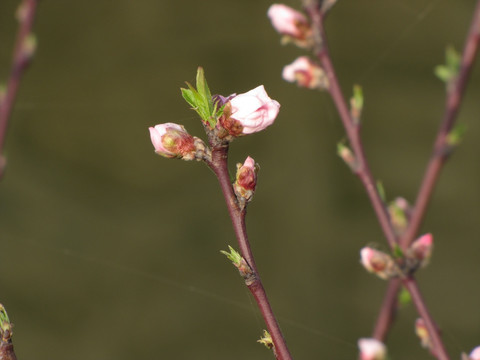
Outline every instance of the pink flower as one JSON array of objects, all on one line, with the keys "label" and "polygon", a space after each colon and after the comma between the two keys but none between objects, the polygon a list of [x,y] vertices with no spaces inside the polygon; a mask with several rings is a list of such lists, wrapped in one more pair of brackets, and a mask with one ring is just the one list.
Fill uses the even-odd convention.
[{"label": "pink flower", "polygon": [[[261,85],[243,94],[240,94],[232,98],[227,105],[230,105],[230,113],[229,120],[234,120],[230,126],[225,126],[229,124],[221,124],[233,135],[241,135],[254,133],[263,130],[272,124],[279,112],[280,104],[276,101],[271,99],[266,92],[263,85]],[[235,132],[229,131],[235,128],[237,129]],[[240,124],[241,129],[238,128]]]},{"label": "pink flower", "polygon": [[383,279],[387,279],[395,275],[396,275],[397,269],[393,260],[391,256],[381,251],[368,247],[364,247],[361,251],[361,262],[365,269],[370,272],[375,274]]},{"label": "pink flower", "polygon": [[477,347],[473,349],[471,353],[469,354],[469,358],[472,360],[480,360],[480,346],[477,346]]},{"label": "pink flower", "polygon": [[386,347],[383,343],[375,339],[371,338],[363,338],[358,340],[358,346],[360,350],[360,360],[382,360],[386,359],[386,351],[387,353]]},{"label": "pink flower", "polygon": [[173,158],[177,157],[186,160],[192,160],[195,156],[196,149],[194,137],[189,134],[188,133],[183,126],[173,123],[163,123],[149,128],[151,140],[157,154],[169,158]]},{"label": "pink flower", "polygon": [[270,6],[267,14],[271,21],[274,28],[278,32],[283,35],[287,35],[293,38],[301,39],[305,39],[305,30],[310,28],[310,27],[306,18],[303,14],[285,5],[281,4],[274,4]]},{"label": "pink flower", "polygon": [[292,63],[284,67],[282,75],[283,79],[290,82],[297,82],[298,86],[306,87],[311,89],[318,88],[328,88],[328,80],[324,71],[320,66],[316,64],[306,56],[301,56]]}]

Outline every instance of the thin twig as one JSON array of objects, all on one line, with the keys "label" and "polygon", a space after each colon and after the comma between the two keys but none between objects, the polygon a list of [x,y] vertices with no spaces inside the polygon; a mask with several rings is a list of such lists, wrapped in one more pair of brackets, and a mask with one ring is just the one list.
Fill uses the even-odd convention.
[{"label": "thin twig", "polygon": [[249,281],[246,285],[254,297],[261,312],[274,344],[274,349],[275,355],[278,360],[291,360],[292,358],[268,299],[259,275],[250,246],[247,234],[245,222],[246,209],[241,209],[238,205],[237,199],[234,193],[230,179],[227,165],[228,151],[228,145],[223,145],[215,146],[212,144],[212,160],[207,163],[216,175],[220,184],[227,206],[228,210],[238,242],[240,251],[243,257],[253,271],[252,281]]},{"label": "thin twig", "polygon": [[396,237],[386,206],[379,193],[374,179],[369,168],[366,158],[360,134],[361,129],[360,124],[353,121],[348,107],[337,79],[334,67],[331,61],[324,31],[322,14],[318,4],[314,1],[309,1],[309,5],[306,9],[311,19],[314,32],[315,43],[314,52],[317,57],[323,66],[329,81],[329,88],[328,88],[339,114],[351,146],[355,156],[356,164],[354,172],[358,176],[365,188],[376,214],[377,218],[391,248],[395,248],[397,241]]},{"label": "thin twig", "polygon": [[21,4],[17,14],[19,23],[19,27],[14,48],[13,59],[9,78],[7,84],[6,91],[0,105],[0,178],[3,176],[5,161],[3,154],[7,129],[9,120],[15,101],[21,79],[31,57],[30,49],[28,49],[28,38],[31,34],[37,5],[37,0],[24,0]]},{"label": "thin twig", "polygon": [[388,285],[379,313],[373,332],[372,337],[383,342],[385,340],[389,330],[395,318],[397,312],[398,302],[398,292],[401,286],[401,282],[399,278],[394,278],[389,281]]},{"label": "thin twig", "polygon": [[[360,125],[353,120],[342,92],[329,55],[327,40],[324,32],[323,17],[320,6],[321,1],[309,0],[304,2],[304,6],[311,20],[314,33],[314,53],[317,57],[324,68],[329,81],[329,91],[338,111],[355,156],[356,165],[354,170],[364,186],[372,204],[383,231],[391,248],[394,250],[398,243],[387,209],[375,185],[374,179],[369,169],[368,164],[363,148],[360,135]],[[418,287],[413,276],[401,281],[410,293],[414,302],[418,312],[425,322],[431,337],[435,338],[434,345],[434,350],[436,357],[440,360],[448,360],[449,358],[433,320],[428,311],[425,302],[418,291]],[[393,311],[394,297],[393,295],[395,288],[394,284],[389,290],[390,300],[382,305],[382,316],[387,317],[381,321],[390,324]],[[391,305],[389,308],[384,304]]]},{"label": "thin twig", "polygon": [[476,54],[477,54],[480,40],[480,0],[477,2],[469,32],[467,36],[462,57],[460,70],[458,76],[447,93],[445,113],[442,121],[434,144],[433,151],[418,193],[409,226],[405,234],[401,240],[401,246],[406,249],[415,238],[421,224],[437,180],[441,170],[449,154],[447,140],[447,136],[452,129],[456,119],[461,102],[463,98]]},{"label": "thin twig", "polygon": [[[446,146],[446,137],[453,127],[459,107],[464,96],[465,90],[478,49],[480,41],[480,0],[478,0],[476,6],[469,32],[467,36],[462,57],[460,70],[457,78],[447,95],[445,113],[437,134],[431,157],[428,164],[417,196],[408,227],[400,242],[402,248],[406,249],[416,237],[428,206],[437,180],[448,156],[448,152],[444,151]],[[393,320],[391,316],[394,312],[396,305],[396,296],[392,297],[392,293],[398,293],[400,286],[398,281],[391,281],[388,288],[377,319],[374,332],[374,337],[382,342],[386,338],[389,328],[382,325],[387,324],[391,324]]]}]

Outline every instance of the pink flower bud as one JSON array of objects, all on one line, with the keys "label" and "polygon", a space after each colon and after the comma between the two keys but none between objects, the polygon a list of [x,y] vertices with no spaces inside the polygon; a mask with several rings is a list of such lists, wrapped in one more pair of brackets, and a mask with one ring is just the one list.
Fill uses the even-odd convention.
[{"label": "pink flower bud", "polygon": [[370,272],[375,274],[383,279],[387,279],[392,277],[396,275],[398,271],[394,261],[391,256],[385,253],[375,249],[368,247],[364,247],[361,251],[361,262],[365,269]]},{"label": "pink flower bud", "polygon": [[473,349],[471,353],[469,354],[469,358],[472,360],[480,360],[480,346],[477,346],[477,347]]},{"label": "pink flower bud", "polygon": [[323,89],[328,88],[328,80],[324,71],[320,66],[316,64],[306,56],[301,56],[292,63],[288,65],[283,68],[282,76],[284,80],[291,82],[296,82],[298,86],[305,87],[312,89],[319,88]]},{"label": "pink flower bud", "polygon": [[432,253],[433,249],[433,238],[432,234],[428,233],[415,240],[410,247],[409,252],[409,256],[414,259],[418,260],[420,266],[424,266],[427,265]]},{"label": "pink flower bud", "polygon": [[288,6],[281,4],[274,4],[270,6],[267,14],[270,19],[275,30],[281,34],[290,37],[295,40],[304,41],[311,35],[311,28],[306,17],[301,13]]},{"label": "pink flower bud", "polygon": [[420,339],[422,347],[427,349],[432,350],[432,342],[425,324],[424,320],[421,318],[417,318],[416,322],[415,323],[415,332],[419,339]]},{"label": "pink flower bud", "polygon": [[386,346],[381,342],[375,339],[371,338],[363,338],[358,340],[358,346],[360,350],[360,360],[382,360],[386,359],[386,355],[387,351]]},{"label": "pink flower bud", "polygon": [[181,158],[185,160],[194,160],[196,150],[194,137],[189,134],[188,133],[183,126],[173,123],[166,123],[164,124],[160,124],[149,128],[152,143],[155,149],[155,152],[160,155],[169,158]]},{"label": "pink flower bud", "polygon": [[256,171],[257,171],[254,159],[248,156],[243,165],[241,164],[237,164],[236,180],[233,186],[237,198],[247,202],[251,200],[253,196],[255,190],[257,179]]},{"label": "pink flower bud", "polygon": [[254,133],[263,130],[273,123],[279,111],[280,105],[277,101],[271,99],[266,92],[263,85],[262,85],[243,94],[240,94],[234,97],[228,102],[224,111],[225,116],[222,117],[219,122],[232,136],[237,136]]}]

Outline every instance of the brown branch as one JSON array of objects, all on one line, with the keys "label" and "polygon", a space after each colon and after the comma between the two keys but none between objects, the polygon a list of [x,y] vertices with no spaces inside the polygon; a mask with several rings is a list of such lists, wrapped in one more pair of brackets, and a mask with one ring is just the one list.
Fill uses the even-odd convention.
[{"label": "brown branch", "polygon": [[14,48],[13,59],[9,79],[8,79],[6,91],[0,103],[0,179],[3,175],[4,169],[6,161],[3,154],[5,145],[5,139],[9,121],[15,101],[22,76],[30,60],[32,53],[31,44],[28,43],[28,39],[31,35],[37,4],[37,0],[24,0],[20,5],[17,15],[19,23],[19,27]]},{"label": "brown branch", "polygon": [[405,234],[400,241],[403,248],[407,248],[417,235],[437,180],[441,170],[450,153],[447,141],[447,136],[452,129],[463,97],[478,49],[480,40],[480,1],[477,2],[469,32],[467,36],[462,56],[461,65],[457,79],[454,81],[447,94],[445,112],[434,144],[433,151],[418,193],[409,226]]},{"label": "brown branch", "polygon": [[401,282],[399,278],[394,278],[389,281],[388,285],[378,316],[373,332],[372,337],[380,341],[384,342],[384,341],[393,322],[394,322],[397,311],[398,305],[398,292],[401,286]]},{"label": "brown branch", "polygon": [[12,344],[11,338],[5,339],[7,340],[2,339],[0,343],[0,360],[17,360],[13,347],[13,342]]},{"label": "brown branch", "polygon": [[291,360],[292,358],[287,346],[284,338],[267,297],[266,292],[261,281],[250,246],[247,234],[245,220],[246,210],[240,208],[232,187],[230,180],[227,163],[228,155],[228,145],[216,145],[211,142],[212,150],[212,160],[207,162],[208,166],[213,170],[217,177],[221,187],[227,206],[228,210],[238,242],[239,248],[242,255],[254,273],[246,284],[248,288],[254,297],[263,317],[274,344],[274,351],[275,355],[278,360]]},{"label": "brown branch", "polygon": [[338,111],[349,141],[355,156],[356,163],[354,171],[361,181],[365,188],[368,196],[376,214],[377,218],[391,248],[395,248],[397,241],[395,233],[385,204],[377,189],[375,180],[372,175],[367,162],[360,134],[360,124],[355,122],[352,118],[338,81],[334,67],[331,61],[324,31],[323,22],[323,18],[318,1],[305,1],[306,5],[305,8],[312,22],[315,43],[313,51],[322,65],[329,81],[329,85],[328,89]]},{"label": "brown branch", "polygon": [[[356,164],[354,170],[364,186],[372,204],[383,231],[391,248],[395,249],[398,242],[386,207],[377,189],[372,175],[369,169],[360,136],[360,125],[354,121],[352,117],[342,92],[330,58],[326,37],[324,32],[323,17],[320,0],[304,0],[304,7],[311,20],[314,34],[314,42],[313,51],[324,68],[329,82],[328,88],[339,114],[354,153]],[[410,293],[418,312],[425,322],[430,335],[433,340],[433,350],[438,360],[448,360],[449,358],[438,331],[423,299],[420,295],[416,281],[413,276],[401,281]],[[379,319],[376,326],[379,335],[386,334],[393,319],[394,308],[400,282],[396,281],[389,286],[387,296],[382,305]],[[447,135],[452,124],[445,129]]]},{"label": "brown branch", "polygon": [[[449,132],[453,127],[459,107],[464,96],[465,90],[478,49],[480,40],[480,0],[477,2],[469,32],[467,36],[462,57],[460,70],[457,78],[450,88],[449,92],[447,93],[445,113],[439,129],[437,135],[434,145],[432,155],[427,166],[414,206],[408,228],[400,241],[402,248],[406,249],[418,235],[418,232],[432,195],[436,182],[445,163],[448,157],[446,138]],[[391,324],[393,320],[392,315],[396,306],[396,296],[392,296],[392,292],[398,294],[400,287],[399,281],[392,280],[389,285],[376,322],[374,333],[374,337],[379,340],[383,341],[388,333],[389,327],[384,327],[384,324]]]}]

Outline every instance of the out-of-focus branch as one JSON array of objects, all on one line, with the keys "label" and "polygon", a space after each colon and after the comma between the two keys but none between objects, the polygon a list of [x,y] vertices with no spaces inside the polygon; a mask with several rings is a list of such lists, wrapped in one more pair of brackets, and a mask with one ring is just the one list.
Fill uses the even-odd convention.
[{"label": "out-of-focus branch", "polygon": [[6,162],[3,154],[4,150],[6,134],[9,121],[15,101],[22,76],[29,63],[35,49],[35,39],[32,33],[32,29],[37,6],[37,0],[23,0],[18,9],[17,16],[19,23],[19,27],[15,44],[11,69],[5,92],[0,99],[0,179],[3,175]]},{"label": "out-of-focus branch", "polygon": [[[460,106],[479,46],[480,40],[480,1],[477,2],[470,29],[465,42],[460,68],[458,76],[451,85],[447,94],[445,112],[434,144],[434,148],[419,190],[408,227],[400,242],[401,246],[405,249],[410,245],[417,235],[433,192],[437,180],[449,154],[447,140],[447,136],[452,129]],[[400,287],[400,282],[392,279],[387,290],[378,316],[373,335],[377,339],[382,341],[386,338],[389,328],[386,324],[392,324],[394,315],[396,306],[396,295],[392,297],[392,294],[398,294]]]}]

